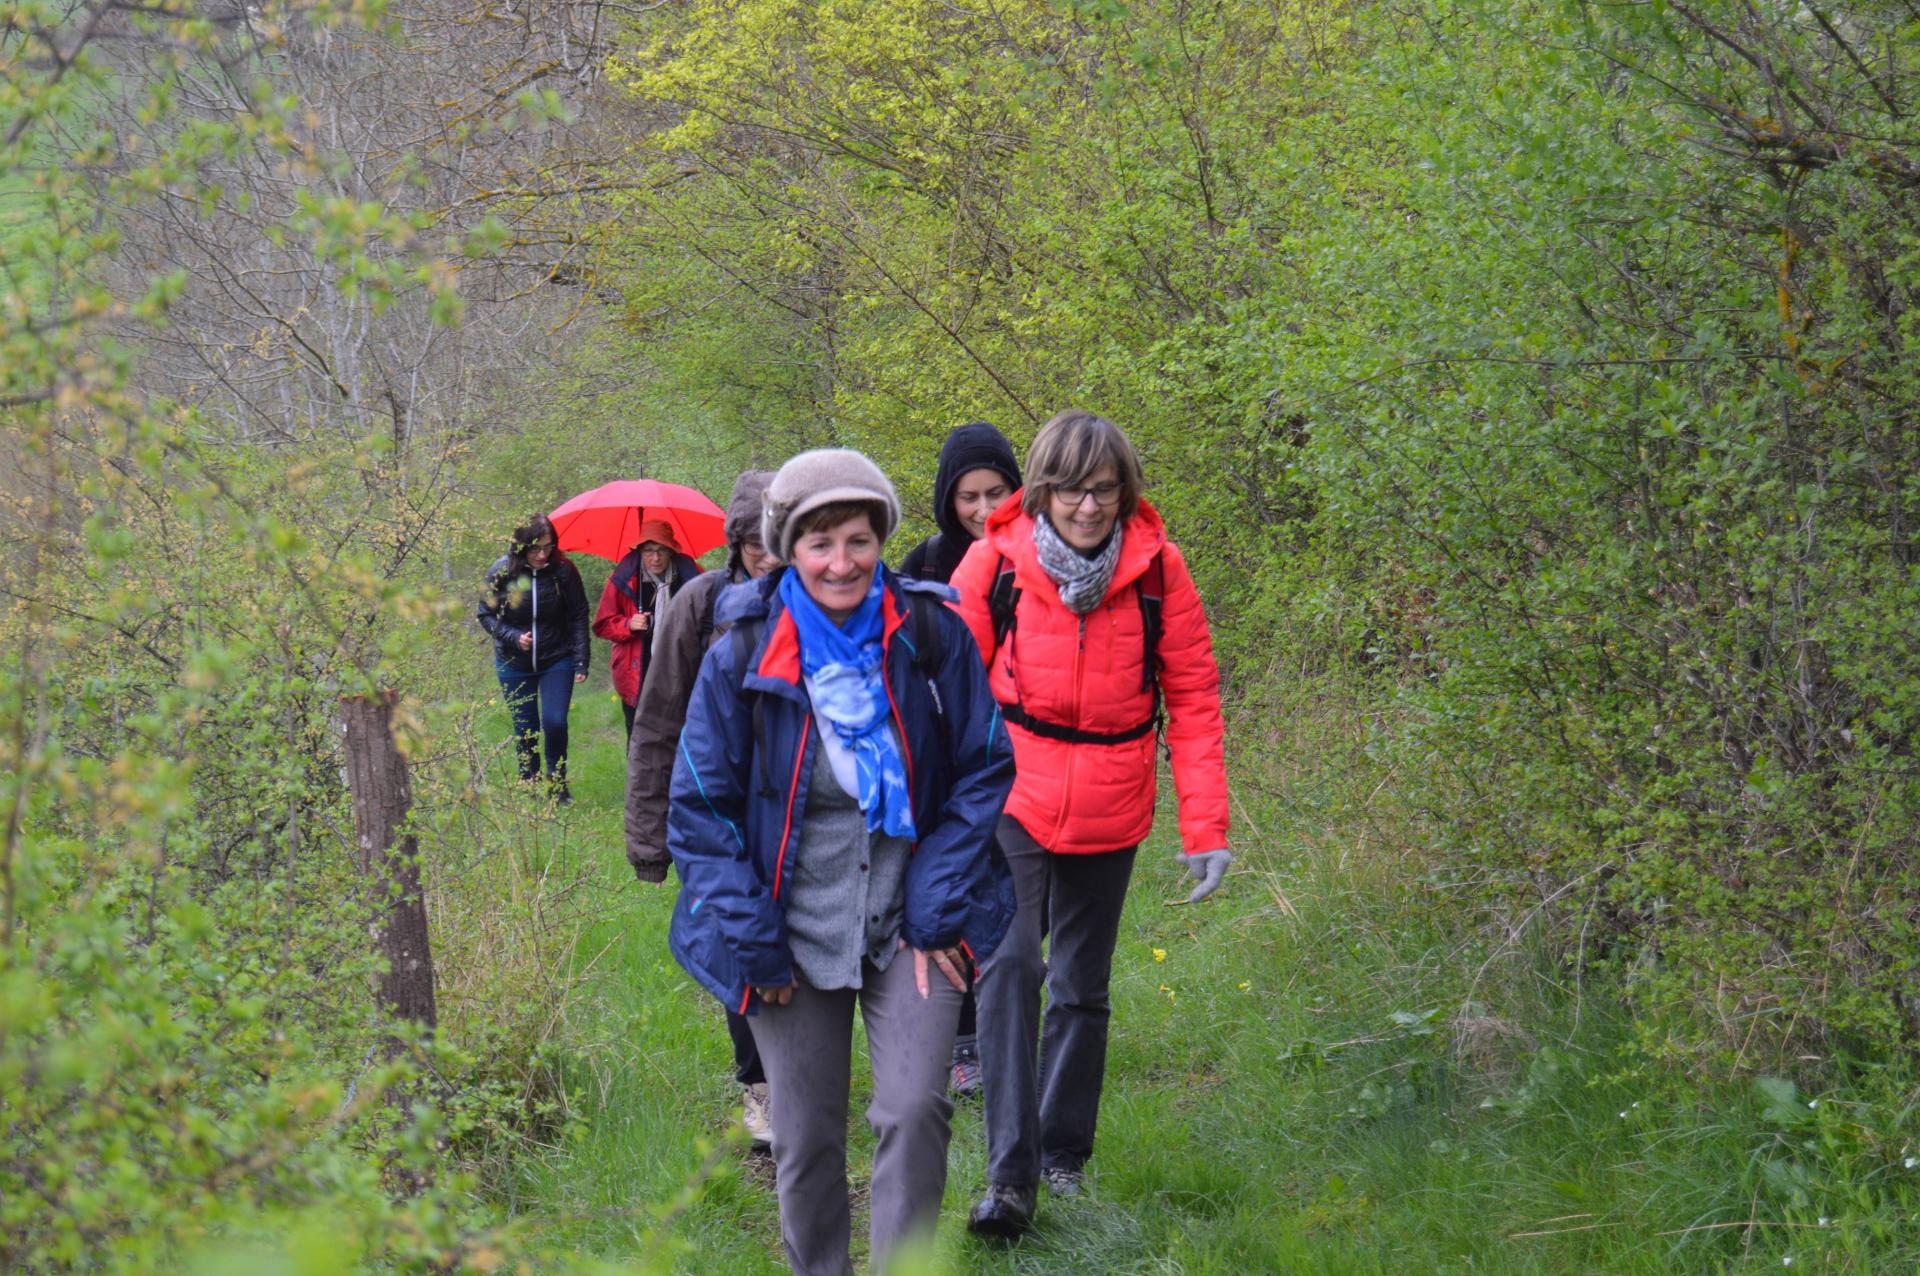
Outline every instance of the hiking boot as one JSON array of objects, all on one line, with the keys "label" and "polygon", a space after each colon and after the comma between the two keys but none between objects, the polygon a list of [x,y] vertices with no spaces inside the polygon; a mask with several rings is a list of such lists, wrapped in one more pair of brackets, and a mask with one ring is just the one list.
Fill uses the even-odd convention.
[{"label": "hiking boot", "polygon": [[967,1227],[975,1234],[986,1238],[1009,1242],[1018,1241],[1032,1225],[1036,1204],[1036,1191],[1034,1187],[990,1184],[986,1193],[970,1212]]},{"label": "hiking boot", "polygon": [[981,1084],[981,1070],[976,1036],[957,1037],[953,1051],[949,1083],[951,1092],[958,1097],[973,1097],[979,1093]]},{"label": "hiking boot", "polygon": [[1083,1193],[1085,1185],[1084,1170],[1055,1167],[1046,1169],[1042,1172],[1042,1179],[1052,1195],[1062,1198],[1070,1198],[1079,1196]]},{"label": "hiking boot", "polygon": [[773,1138],[768,1085],[765,1081],[744,1086],[744,1100],[743,1123],[750,1137],[753,1150],[770,1150]]}]

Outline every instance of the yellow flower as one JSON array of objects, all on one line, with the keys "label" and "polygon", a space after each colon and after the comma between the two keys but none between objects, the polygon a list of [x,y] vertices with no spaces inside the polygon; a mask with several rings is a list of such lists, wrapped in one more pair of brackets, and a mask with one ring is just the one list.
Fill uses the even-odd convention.
[{"label": "yellow flower", "polygon": [[1159,948],[1152,948],[1152,955],[1155,962],[1164,962],[1166,958],[1167,954],[1166,950]]},{"label": "yellow flower", "polygon": [[1248,991],[1251,987],[1250,981],[1242,981],[1238,986],[1241,991]]}]

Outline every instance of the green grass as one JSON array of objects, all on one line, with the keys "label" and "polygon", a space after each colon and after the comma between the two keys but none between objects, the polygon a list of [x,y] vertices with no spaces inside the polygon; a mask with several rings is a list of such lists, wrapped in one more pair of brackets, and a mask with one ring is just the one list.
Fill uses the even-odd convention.
[{"label": "green grass", "polygon": [[[1881,1203],[1905,1169],[1895,1161],[1870,1185],[1846,1180],[1861,1158],[1823,1157],[1810,1132],[1768,1128],[1742,1089],[1665,1098],[1617,1079],[1620,1025],[1606,1001],[1556,987],[1524,953],[1489,963],[1417,886],[1422,869],[1365,799],[1376,782],[1352,742],[1269,754],[1316,760],[1245,771],[1241,863],[1213,903],[1181,908],[1170,809],[1141,857],[1115,960],[1113,1037],[1091,1195],[1043,1203],[1037,1230],[1016,1249],[990,1248],[965,1235],[963,1213],[985,1180],[979,1109],[963,1104],[956,1117],[950,1180],[932,1271],[959,1273],[1469,1273],[1914,1270],[1916,1247]],[[615,904],[579,950],[596,972],[576,1008],[565,1066],[578,1117],[557,1145],[520,1155],[494,1188],[509,1211],[556,1251],[618,1264],[639,1257],[657,1207],[677,1197],[726,1130],[737,1100],[720,1010],[673,965],[664,941],[674,888],[637,885],[622,857],[620,720],[601,679],[574,706],[575,806],[556,849]],[[763,1166],[731,1150],[671,1229],[675,1271],[729,1273],[782,1272],[775,1198]],[[857,1080],[851,1174],[862,1181],[871,1149]],[[1479,1024],[1451,1024],[1472,986]],[[1284,796],[1252,801],[1262,785]]]}]

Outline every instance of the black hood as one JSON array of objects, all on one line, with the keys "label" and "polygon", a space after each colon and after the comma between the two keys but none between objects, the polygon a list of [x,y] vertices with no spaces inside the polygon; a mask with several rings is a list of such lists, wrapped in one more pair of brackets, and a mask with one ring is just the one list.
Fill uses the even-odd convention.
[{"label": "black hood", "polygon": [[936,522],[942,533],[959,545],[971,543],[972,536],[960,523],[952,508],[952,493],[958,479],[972,470],[986,468],[1002,474],[1016,491],[1021,485],[1021,475],[1011,444],[997,428],[985,422],[973,422],[958,427],[950,433],[940,452],[934,492]]}]

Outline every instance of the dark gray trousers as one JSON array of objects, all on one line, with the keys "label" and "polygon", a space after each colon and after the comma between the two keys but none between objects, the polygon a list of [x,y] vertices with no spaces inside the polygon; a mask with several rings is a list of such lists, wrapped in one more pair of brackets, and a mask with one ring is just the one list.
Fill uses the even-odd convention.
[{"label": "dark gray trousers", "polygon": [[[1036,1185],[1044,1169],[1077,1170],[1091,1157],[1104,1071],[1111,1005],[1109,991],[1112,957],[1137,847],[1090,855],[1057,855],[1043,847],[1012,817],[1002,816],[997,833],[1015,880],[1018,907],[1010,931],[983,968],[976,992],[990,1183],[1022,1187]],[[1043,1027],[1040,993],[1044,981],[1048,997]]]},{"label": "dark gray trousers", "polygon": [[870,1267],[878,1274],[901,1241],[932,1235],[945,1186],[952,1105],[947,1095],[947,1076],[961,996],[935,967],[929,971],[930,996],[922,1000],[915,985],[913,952],[901,949],[883,973],[863,963],[863,989],[822,991],[800,982],[788,1006],[760,1004],[749,1022],[769,1084],[781,1229],[789,1266],[799,1276],[844,1276],[852,1271],[846,1154],[853,1015],[856,999],[866,1026],[873,1077],[873,1099],[866,1115],[877,1139],[870,1185]]}]

